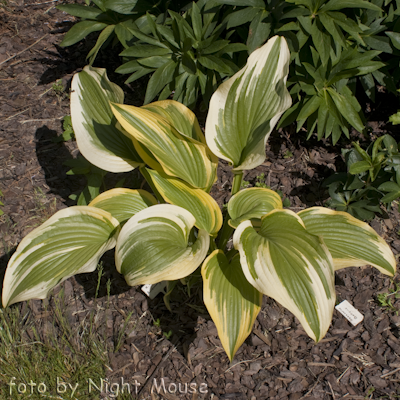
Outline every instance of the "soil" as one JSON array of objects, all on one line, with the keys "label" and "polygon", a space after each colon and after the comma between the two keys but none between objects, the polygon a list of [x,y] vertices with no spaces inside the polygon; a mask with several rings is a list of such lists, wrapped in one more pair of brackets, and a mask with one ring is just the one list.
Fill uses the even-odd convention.
[{"label": "soil", "polygon": [[[110,251],[103,258],[104,267],[99,293],[97,289],[98,272],[75,276],[56,287],[49,299],[25,302],[12,306],[21,308],[36,325],[43,340],[56,333],[52,327],[55,299],[63,292],[65,312],[72,326],[79,324],[93,311],[104,310],[97,321],[98,329],[104,332],[111,349],[108,355],[107,376],[109,382],[130,382],[133,391],[136,383],[138,399],[291,399],[353,399],[398,398],[400,394],[400,315],[377,302],[377,295],[394,287],[392,280],[369,267],[349,268],[336,272],[336,287],[338,300],[348,300],[364,315],[363,321],[354,327],[336,310],[328,334],[318,345],[308,338],[296,319],[276,302],[264,296],[263,306],[251,334],[230,363],[221,346],[216,329],[200,300],[201,290],[195,287],[190,294],[179,288],[171,299],[172,313],[167,310],[160,295],[151,301],[138,287],[128,287],[113,266],[113,255]],[[18,0],[0,6],[0,189],[4,195],[4,215],[0,217],[1,243],[0,278],[13,251],[24,236],[58,210],[73,204],[68,195],[84,189],[84,177],[66,175],[68,168],[61,163],[79,154],[75,142],[53,142],[62,132],[62,118],[69,113],[68,89],[72,76],[85,66],[85,57],[94,42],[92,36],[73,47],[64,49],[58,46],[65,32],[72,26],[74,18],[55,9],[56,1],[39,2]],[[306,141],[304,132],[297,134],[290,129],[273,133],[267,148],[267,158],[264,164],[246,174],[244,179],[254,185],[258,177],[264,172],[264,183],[274,189],[279,189],[291,202],[291,209],[297,211],[309,206],[322,205],[329,196],[320,184],[333,172],[344,168],[339,146],[334,147],[327,142]],[[400,222],[398,210],[394,209],[382,217],[374,219],[371,224],[390,245],[395,255],[400,253]],[[217,182],[211,193],[221,206],[230,196],[232,177],[229,166],[220,162]],[[400,141],[399,131],[386,124],[387,114],[383,118],[379,111],[368,113],[370,134],[377,136],[387,132]],[[110,68],[110,78],[122,86],[123,78],[112,73],[111,55],[102,53],[94,65]],[[143,85],[125,87],[129,103],[140,102],[143,97]],[[158,395],[154,383],[166,386]],[[400,309],[400,300],[393,299],[394,309]],[[57,90],[59,79],[66,90]],[[110,394],[102,393],[103,398],[112,398]]]}]

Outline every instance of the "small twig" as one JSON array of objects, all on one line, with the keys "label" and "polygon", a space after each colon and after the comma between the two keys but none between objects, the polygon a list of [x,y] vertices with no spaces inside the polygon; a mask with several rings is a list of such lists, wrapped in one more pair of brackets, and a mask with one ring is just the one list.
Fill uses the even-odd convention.
[{"label": "small twig", "polygon": [[337,382],[341,381],[340,380],[346,373],[349,369],[351,367],[347,367],[345,371],[337,378]]},{"label": "small twig", "polygon": [[228,372],[230,370],[236,366],[241,364],[246,363],[257,360],[257,358],[261,357],[260,356],[254,359],[246,360],[245,360],[237,363],[228,368],[224,373]]},{"label": "small twig", "polygon": [[333,389],[330,382],[328,380],[328,384],[330,388],[332,394],[333,400],[336,400],[335,393],[334,395]]},{"label": "small twig", "polygon": [[396,369],[392,371],[387,373],[380,376],[380,378],[385,378],[396,373],[396,372],[400,371],[400,368],[396,368]]},{"label": "small twig", "polygon": [[54,121],[59,120],[65,117],[59,117],[57,118],[41,119],[33,119],[21,121],[18,121],[22,124],[23,124],[31,122],[39,122]]},{"label": "small twig", "polygon": [[11,116],[9,116],[9,117],[5,119],[7,121],[15,117],[16,116],[17,116],[29,110],[29,108],[26,109],[15,114]]},{"label": "small twig", "polygon": [[40,3],[26,4],[26,6],[33,6],[46,4],[53,3],[58,1],[60,0],[50,0],[52,1],[48,1]]},{"label": "small twig", "polygon": [[31,45],[26,48],[23,50],[12,56],[0,63],[0,66],[4,64],[10,60],[18,56],[31,48],[45,38],[48,34],[45,34],[44,36],[39,39]]}]

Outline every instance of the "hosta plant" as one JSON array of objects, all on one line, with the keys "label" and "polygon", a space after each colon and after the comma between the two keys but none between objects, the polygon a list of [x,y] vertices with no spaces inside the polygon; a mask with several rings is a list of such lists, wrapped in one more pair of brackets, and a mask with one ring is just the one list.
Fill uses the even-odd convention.
[{"label": "hosta plant", "polygon": [[[274,37],[251,54],[245,67],[221,85],[212,97],[204,136],[195,116],[188,108],[173,100],[160,101],[140,107],[123,105],[123,90],[108,80],[104,70],[88,67],[74,77],[72,84],[71,107],[72,121],[80,152],[97,167],[113,172],[128,171],[138,167],[152,188],[154,196],[147,191],[119,188],[100,193],[88,206],[77,206],[62,210],[25,237],[10,260],[5,276],[2,301],[4,306],[32,298],[44,298],[55,285],[72,275],[93,270],[104,251],[115,247],[115,266],[130,285],[146,284],[183,279],[201,267],[204,302],[217,328],[223,346],[230,360],[250,333],[260,309],[263,294],[272,297],[295,315],[309,336],[317,341],[324,337],[330,325],[335,303],[334,271],[341,268],[370,264],[391,277],[395,272],[395,259],[388,245],[366,224],[345,213],[318,207],[309,208],[297,214],[283,207],[278,193],[265,188],[251,188],[240,190],[243,170],[258,167],[265,160],[265,143],[280,116],[292,103],[286,85],[290,54],[284,38]],[[231,163],[234,176],[231,196],[225,216],[208,192],[216,180],[217,156]],[[227,251],[227,244],[233,232],[233,248]]]}]

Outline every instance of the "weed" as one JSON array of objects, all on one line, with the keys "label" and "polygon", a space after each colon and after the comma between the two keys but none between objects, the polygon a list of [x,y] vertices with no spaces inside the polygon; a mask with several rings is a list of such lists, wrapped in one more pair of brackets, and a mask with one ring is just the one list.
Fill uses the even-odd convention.
[{"label": "weed", "polygon": [[388,311],[396,313],[396,315],[398,315],[400,310],[396,307],[395,307],[392,302],[393,296],[392,298],[393,295],[395,299],[400,299],[400,283],[398,283],[393,281],[391,282],[394,286],[394,288],[389,288],[389,292],[381,293],[380,292],[377,296],[377,301],[380,306],[385,308]]},{"label": "weed", "polygon": [[251,186],[249,181],[242,180],[241,184],[241,188],[247,188]]},{"label": "weed", "polygon": [[266,178],[264,173],[262,173],[256,177],[255,187],[265,188],[269,189],[270,187],[266,185],[265,181],[265,177]]},{"label": "weed", "polygon": [[283,158],[287,159],[293,157],[293,153],[289,150],[285,150],[287,151],[285,152]]},{"label": "weed", "polygon": [[172,330],[171,330],[167,332],[163,332],[164,337],[169,340],[172,335],[173,331],[172,333]]}]

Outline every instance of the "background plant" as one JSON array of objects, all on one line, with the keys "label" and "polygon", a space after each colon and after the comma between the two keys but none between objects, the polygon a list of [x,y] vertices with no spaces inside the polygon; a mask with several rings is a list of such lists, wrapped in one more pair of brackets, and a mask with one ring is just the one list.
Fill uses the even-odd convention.
[{"label": "background plant", "polygon": [[325,181],[324,185],[328,187],[331,198],[327,203],[328,206],[340,211],[345,211],[362,220],[369,220],[375,217],[375,213],[382,213],[381,206],[385,208],[390,209],[392,202],[395,202],[400,196],[400,156],[398,144],[390,135],[384,135],[377,139],[364,150],[358,143],[353,143],[353,148],[348,150],[342,150],[342,154],[345,160],[347,167],[347,173],[338,173],[333,175]]}]

